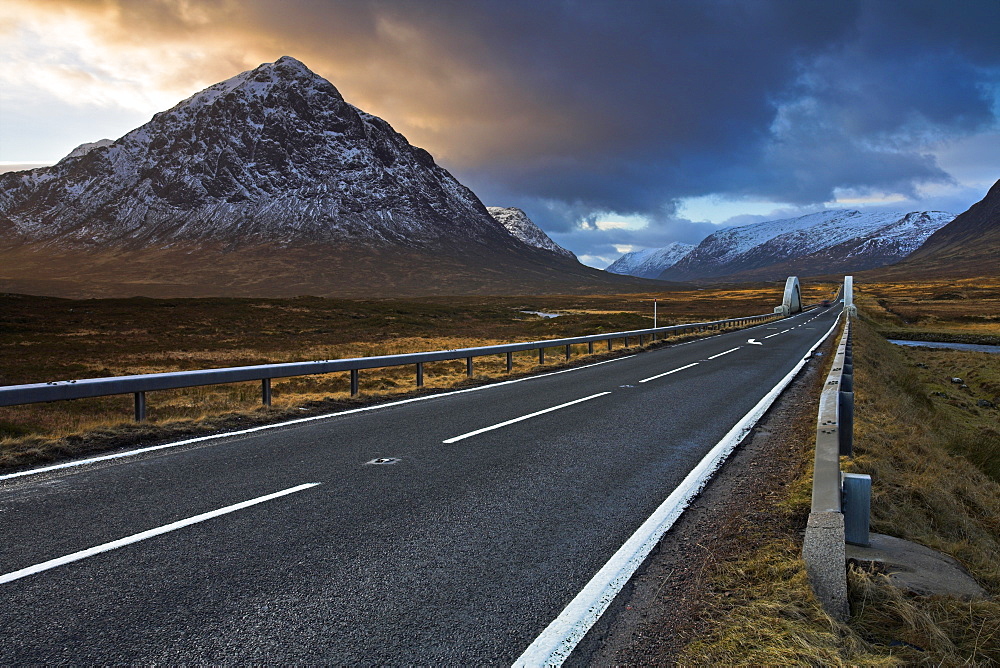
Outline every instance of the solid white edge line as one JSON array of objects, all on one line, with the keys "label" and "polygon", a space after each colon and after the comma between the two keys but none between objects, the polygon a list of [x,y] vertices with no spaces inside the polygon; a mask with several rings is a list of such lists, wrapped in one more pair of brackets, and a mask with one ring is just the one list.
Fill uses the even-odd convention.
[{"label": "solid white edge line", "polygon": [[710,356],[706,359],[711,360],[717,358],[735,351],[739,349],[742,346],[738,346],[738,347],[722,352],[712,356]]},{"label": "solid white edge line", "polygon": [[608,391],[592,395],[535,412],[470,432],[444,440],[442,443],[449,444],[483,433],[497,429],[541,415],[599,397],[612,394]]},{"label": "solid white edge line", "polygon": [[94,463],[133,456],[150,452],[219,439],[245,435],[277,428],[334,418],[346,415],[389,408],[414,402],[430,400],[457,394],[479,391],[581,370],[601,365],[630,359],[637,356],[633,354],[578,367],[470,388],[406,399],[332,413],[301,418],[234,431],[208,435],[134,450],[42,467],[4,475],[0,475],[0,482],[11,479],[68,468],[72,468]]},{"label": "solid white edge line", "polygon": [[656,510],[594,576],[581,591],[531,644],[514,663],[513,667],[561,666],[579,642],[604,612],[659,541],[725,460],[798,373],[812,354],[834,331],[840,319],[839,313],[832,326],[785,377],[721,439]]},{"label": "solid white edge line", "polygon": [[644,383],[681,371],[690,368],[699,364],[700,363],[696,362],[672,370],[667,372],[663,373],[638,381],[640,383]]},{"label": "solid white edge line", "polygon": [[70,554],[5,574],[0,575],[0,584],[12,581],[63,565],[83,559],[198,523],[223,515],[316,486],[321,483],[307,483],[301,485],[181,520]]}]

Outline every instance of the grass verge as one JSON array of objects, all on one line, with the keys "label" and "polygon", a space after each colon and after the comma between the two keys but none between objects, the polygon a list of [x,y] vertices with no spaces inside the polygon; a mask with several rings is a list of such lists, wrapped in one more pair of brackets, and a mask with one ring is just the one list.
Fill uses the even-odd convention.
[{"label": "grass verge", "polygon": [[[847,625],[836,622],[824,613],[811,592],[801,557],[801,534],[810,505],[812,442],[803,445],[801,456],[803,474],[773,506],[770,525],[746,526],[746,550],[712,565],[713,588],[702,614],[714,621],[710,631],[682,651],[680,664],[769,665],[804,664],[817,665],[987,665],[1000,662],[1000,544],[1000,485],[995,467],[1000,455],[994,438],[998,410],[975,405],[970,399],[990,392],[1000,373],[998,356],[954,352],[945,362],[929,359],[940,351],[901,350],[882,339],[869,315],[855,320],[855,458],[843,468],[873,476],[872,530],[921,543],[956,557],[994,598],[972,602],[946,596],[914,596],[895,589],[884,576],[853,570],[848,574],[852,616]],[[970,397],[937,396],[945,369],[960,368],[977,379],[965,389]]]}]

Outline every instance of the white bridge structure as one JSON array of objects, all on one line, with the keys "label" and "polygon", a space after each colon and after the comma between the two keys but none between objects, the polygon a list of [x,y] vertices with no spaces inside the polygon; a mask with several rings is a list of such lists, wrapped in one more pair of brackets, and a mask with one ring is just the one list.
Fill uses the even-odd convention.
[{"label": "white bridge structure", "polygon": [[787,278],[783,296],[783,300],[781,305],[774,308],[774,312],[786,317],[794,313],[802,311],[801,291],[798,276],[791,276]]}]

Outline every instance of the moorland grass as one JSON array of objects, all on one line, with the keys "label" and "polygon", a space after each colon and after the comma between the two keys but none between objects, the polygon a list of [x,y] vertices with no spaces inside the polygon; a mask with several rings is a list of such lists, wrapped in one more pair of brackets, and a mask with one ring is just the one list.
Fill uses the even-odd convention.
[{"label": "moorland grass", "polygon": [[[75,300],[0,294],[0,385],[297,361],[360,357],[479,346],[639,329],[652,326],[653,299],[657,299],[660,326],[770,312],[780,300],[782,285],[768,284],[627,295],[427,298],[423,300],[351,300],[304,297],[292,299],[107,299]],[[153,437],[158,426],[162,437],[283,418],[304,406],[358,405],[350,398],[348,373],[278,379],[272,382],[273,406],[261,408],[259,383],[240,383],[157,392],[147,395],[147,424],[134,425],[130,395],[0,408],[0,467],[22,466],[67,456],[76,456]],[[369,401],[415,391],[415,371],[412,366],[361,371],[362,400]],[[464,360],[424,365],[425,392],[467,383]],[[508,377],[503,356],[475,358],[475,374],[478,381]],[[536,352],[514,354],[514,376],[539,369]],[[832,293],[834,285],[807,285],[804,298],[816,301]],[[561,351],[549,351],[546,368],[562,359]],[[524,311],[556,312],[559,318],[541,318]],[[573,347],[573,356],[587,355],[586,345]]]},{"label": "moorland grass", "polygon": [[929,280],[855,284],[855,302],[863,307],[879,333],[887,338],[993,344],[1000,344],[1000,277],[986,276],[978,278]]}]

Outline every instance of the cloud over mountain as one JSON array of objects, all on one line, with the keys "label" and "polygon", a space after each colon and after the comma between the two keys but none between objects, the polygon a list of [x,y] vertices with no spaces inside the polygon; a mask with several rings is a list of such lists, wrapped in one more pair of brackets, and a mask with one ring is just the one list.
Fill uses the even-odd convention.
[{"label": "cloud over mountain", "polygon": [[[967,153],[984,144],[1000,150],[997,112],[1000,95],[1000,4],[989,0],[949,3],[933,0],[806,3],[771,1],[745,3],[710,0],[563,3],[520,0],[417,3],[400,0],[331,3],[321,0],[190,3],[129,0],[10,0],[11,47],[0,84],[26,102],[9,113],[19,133],[2,142],[9,147],[76,126],[80,114],[64,113],[65,124],[52,123],[48,106],[82,104],[99,120],[132,110],[161,108],[147,101],[198,87],[284,53],[293,53],[336,84],[351,101],[387,120],[418,146],[424,146],[485,200],[520,207],[549,234],[572,234],[578,255],[625,241],[625,232],[588,231],[583,223],[609,213],[669,220],[678,240],[697,240],[676,206],[683,199],[704,196],[805,206],[846,198],[924,198],[932,191],[991,184],[997,175],[956,174]],[[102,126],[90,136],[77,136],[66,148],[111,134]]]}]

